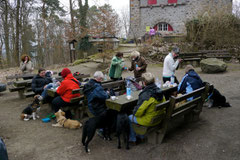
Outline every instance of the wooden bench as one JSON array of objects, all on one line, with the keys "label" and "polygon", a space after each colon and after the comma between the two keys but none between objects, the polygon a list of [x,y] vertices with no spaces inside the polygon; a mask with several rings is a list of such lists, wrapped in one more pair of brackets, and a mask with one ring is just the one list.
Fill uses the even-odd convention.
[{"label": "wooden bench", "polygon": [[189,64],[194,65],[192,66],[196,67],[200,65],[200,61],[205,58],[204,54],[206,53],[200,52],[184,52],[179,54],[179,59],[180,57],[183,61],[184,62],[180,63],[180,66],[181,68],[186,65]]},{"label": "wooden bench", "polygon": [[35,95],[33,91],[32,93],[31,84],[32,80],[30,79],[26,80],[21,80],[13,82],[14,83],[10,86],[8,88],[10,92],[15,92],[17,91],[20,98],[24,98],[31,97]]},{"label": "wooden bench", "polygon": [[181,68],[186,65],[189,64],[191,64],[196,67],[200,65],[200,61],[203,59],[210,58],[215,58],[222,59],[224,61],[229,61],[232,57],[232,55],[226,50],[201,50],[198,52],[184,52],[179,54],[179,58],[183,59],[183,62],[179,64]]},{"label": "wooden bench", "polygon": [[215,58],[222,59],[224,61],[230,61],[232,57],[232,55],[228,52],[230,51],[224,50],[203,50],[199,52],[203,52],[205,56],[205,58]]},{"label": "wooden bench", "polygon": [[[161,110],[165,110],[166,113],[155,117],[152,121],[151,124],[156,124],[156,122],[160,122],[159,125],[154,126],[152,127],[148,127],[144,126],[134,123],[132,123],[133,128],[136,133],[140,135],[150,135],[152,136],[148,136],[148,142],[158,144],[156,143],[161,143],[167,131],[170,121],[180,116],[184,116],[184,118],[185,122],[189,122],[193,120],[194,119],[198,119],[200,114],[202,110],[203,104],[206,98],[207,98],[207,94],[209,89],[209,85],[207,83],[206,86],[196,90],[188,94],[183,95],[179,97],[173,97],[173,96],[167,101],[163,103],[156,105],[155,110],[157,111]],[[196,95],[200,95],[200,96],[190,101],[187,101],[176,108],[176,104],[180,102],[184,101],[191,97],[196,96]]]},{"label": "wooden bench", "polygon": [[[71,99],[71,103],[79,103],[79,105],[69,106],[65,109],[72,110],[74,110],[75,115],[81,119],[83,117],[86,112],[89,117],[93,117],[94,115],[89,111],[87,106],[88,106],[87,98],[84,96],[83,95],[83,88],[81,88],[72,91],[72,94],[80,93],[81,95],[82,96]],[[103,83],[102,85],[104,89],[113,89],[121,94],[125,92],[125,82],[124,80],[121,80],[117,81],[111,81]]]}]

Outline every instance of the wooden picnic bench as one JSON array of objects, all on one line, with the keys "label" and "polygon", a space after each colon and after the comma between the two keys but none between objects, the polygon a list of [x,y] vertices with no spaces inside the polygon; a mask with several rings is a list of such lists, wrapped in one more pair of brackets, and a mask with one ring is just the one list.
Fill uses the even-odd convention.
[{"label": "wooden picnic bench", "polygon": [[[108,99],[106,101],[106,106],[111,109],[121,112],[130,111],[128,110],[132,111],[133,107],[136,106],[138,99],[138,95],[139,95],[141,91],[140,90],[138,91],[132,92],[132,98],[127,100],[126,95],[122,95],[117,97],[119,99],[114,100]],[[174,92],[177,91],[177,86],[173,87],[167,88],[162,88],[162,91],[165,96],[170,96],[168,95]]]},{"label": "wooden picnic bench", "polygon": [[[85,112],[86,113],[91,117],[92,116],[91,114],[87,109],[87,100],[85,96],[83,94],[83,86],[81,86],[80,89],[78,89],[72,90],[72,94],[80,93],[80,96],[78,97],[72,98],[70,101],[71,105],[64,107],[63,110],[65,111],[69,110],[74,113],[75,117],[75,118],[79,118],[79,119],[83,118]],[[109,89],[113,88],[114,90],[122,93],[124,89],[125,92],[125,85],[124,80],[119,80],[121,81],[111,81],[103,83],[102,85],[104,89]],[[52,97],[56,97],[57,96],[56,89],[48,89],[47,94]]]},{"label": "wooden picnic bench", "polygon": [[207,58],[215,58],[222,59],[224,61],[229,61],[232,57],[232,55],[226,50],[201,50],[197,52],[181,52],[179,55],[179,59],[180,57],[183,61],[180,65],[181,68],[186,65],[189,64],[191,64],[196,67],[200,65],[200,61]]},{"label": "wooden picnic bench", "polygon": [[25,98],[29,97],[34,96],[34,92],[32,92],[31,85],[32,80],[30,79],[27,80],[15,81],[11,87],[8,87],[10,92],[13,92],[18,91],[18,94],[20,98]]},{"label": "wooden picnic bench", "polygon": [[216,58],[224,60],[222,61],[227,61],[231,60],[232,56],[229,52],[230,51],[224,50],[202,50],[204,51],[200,51],[204,53],[206,58]]},{"label": "wooden picnic bench", "polygon": [[[155,126],[149,127],[144,126],[134,123],[132,123],[132,125],[136,134],[141,135],[146,135],[144,136],[151,135],[149,136],[148,137],[148,142],[158,144],[156,143],[161,143],[167,131],[169,125],[172,120],[183,115],[185,122],[191,122],[194,118],[198,119],[200,114],[202,110],[203,104],[206,98],[207,98],[207,94],[209,89],[209,85],[207,84],[203,87],[192,92],[188,94],[183,95],[179,97],[173,97],[173,96],[167,101],[163,103],[156,105],[155,110],[157,111],[161,110],[165,110],[165,114],[162,114],[157,116],[152,120],[152,124],[157,124],[155,123],[159,122],[159,124]],[[188,100],[186,99],[198,95],[200,96],[190,101],[186,101]],[[176,105],[182,102],[186,102],[182,104],[180,104],[177,108]]]},{"label": "wooden picnic bench", "polygon": [[[29,80],[21,80],[15,81],[14,80],[13,85],[12,85],[8,87],[10,92],[13,92],[18,91],[19,97],[21,98],[25,98],[34,96],[36,94],[32,91],[31,87],[32,79],[27,79]],[[82,80],[84,78],[86,78],[90,76],[90,74],[82,74],[74,77],[77,78],[75,79]],[[60,81],[62,80],[62,77],[60,76],[56,76],[55,78]]]}]

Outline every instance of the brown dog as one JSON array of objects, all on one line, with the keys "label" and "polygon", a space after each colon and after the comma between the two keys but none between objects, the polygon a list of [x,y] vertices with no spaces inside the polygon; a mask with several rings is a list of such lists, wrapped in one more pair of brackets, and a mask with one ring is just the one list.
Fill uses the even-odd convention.
[{"label": "brown dog", "polygon": [[65,115],[65,111],[64,113],[60,108],[59,111],[55,113],[56,118],[57,122],[56,124],[52,124],[52,126],[57,127],[63,127],[71,129],[76,129],[82,127],[82,124],[76,120],[66,119]]}]

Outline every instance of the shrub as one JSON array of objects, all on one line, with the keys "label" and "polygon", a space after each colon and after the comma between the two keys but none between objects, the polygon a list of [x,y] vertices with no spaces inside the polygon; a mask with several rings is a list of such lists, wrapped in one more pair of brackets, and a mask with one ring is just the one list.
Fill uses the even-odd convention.
[{"label": "shrub", "polygon": [[226,49],[236,47],[240,42],[240,18],[236,16],[231,13],[227,12],[226,8],[221,7],[223,8],[211,9],[215,11],[213,12],[206,12],[198,17],[191,20],[186,23],[187,35],[186,40],[189,42],[193,43],[194,47],[198,46],[198,49]]}]

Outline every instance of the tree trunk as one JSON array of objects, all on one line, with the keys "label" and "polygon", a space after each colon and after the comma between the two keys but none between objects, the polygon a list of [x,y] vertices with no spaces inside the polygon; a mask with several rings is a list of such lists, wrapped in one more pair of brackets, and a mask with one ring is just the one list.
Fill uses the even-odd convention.
[{"label": "tree trunk", "polygon": [[19,30],[20,28],[19,18],[20,4],[20,0],[17,0],[16,16],[16,36],[15,51],[15,56],[14,54],[15,61],[15,65],[19,66],[19,59],[20,61],[19,54],[20,50],[19,48],[20,34]]},{"label": "tree trunk", "polygon": [[47,65],[49,65],[48,61],[49,59],[48,51],[47,42],[47,32],[46,19],[47,15],[46,17],[47,12],[46,14],[45,2],[43,2],[42,13],[42,21],[44,28],[44,42],[43,53],[44,55],[45,53],[45,57],[43,54],[44,57],[43,56],[45,63],[45,65],[43,64],[42,68],[43,66],[44,68],[46,64]]},{"label": "tree trunk", "polygon": [[73,11],[72,4],[72,0],[69,0],[70,8],[71,21],[71,25],[73,37],[75,40],[75,33],[76,35],[75,30],[75,25]]},{"label": "tree trunk", "polygon": [[86,19],[88,8],[88,0],[85,0],[85,4],[83,7],[82,0],[78,0],[79,2],[79,6],[80,20],[80,29],[81,33],[83,36],[87,34],[86,31],[87,24]]},{"label": "tree trunk", "polygon": [[9,15],[8,10],[8,5],[7,1],[3,1],[5,2],[5,10],[4,21],[3,19],[4,23],[3,25],[4,27],[4,32],[5,38],[4,40],[6,52],[7,61],[7,65],[10,66],[11,60],[11,58],[9,50],[9,30],[8,17],[8,13]]}]

